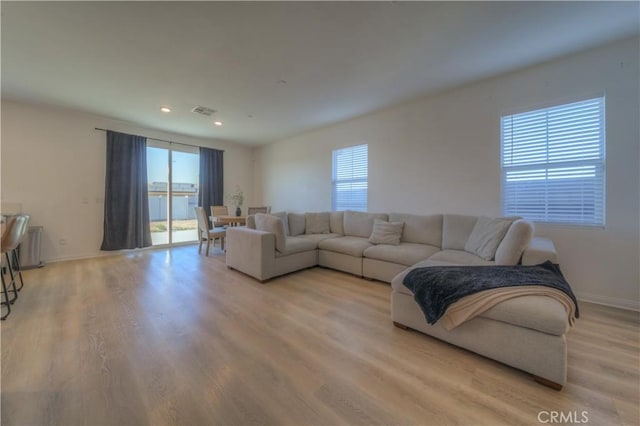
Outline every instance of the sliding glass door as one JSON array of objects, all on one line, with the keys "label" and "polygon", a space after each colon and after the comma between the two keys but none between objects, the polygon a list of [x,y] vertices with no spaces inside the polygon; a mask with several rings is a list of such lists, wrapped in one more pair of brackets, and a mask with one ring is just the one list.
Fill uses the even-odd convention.
[{"label": "sliding glass door", "polygon": [[172,192],[171,197],[172,202],[171,211],[171,243],[192,241],[196,241],[198,237],[196,216],[194,207],[198,205],[199,161],[199,155],[195,153],[171,150],[171,159]]},{"label": "sliding glass door", "polygon": [[150,221],[152,240],[153,245],[162,245],[186,242],[197,241],[198,237],[197,224],[194,207],[197,206],[198,194],[199,166],[199,156],[197,148],[184,147],[158,143],[149,143],[147,149],[148,186]]}]

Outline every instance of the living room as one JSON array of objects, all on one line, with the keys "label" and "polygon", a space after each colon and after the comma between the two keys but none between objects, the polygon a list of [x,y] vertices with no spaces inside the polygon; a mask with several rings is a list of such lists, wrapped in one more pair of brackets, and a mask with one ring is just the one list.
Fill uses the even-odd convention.
[{"label": "living room", "polygon": [[[107,38],[91,39],[103,62],[96,64],[71,51],[85,52],[86,45],[72,38],[75,30],[86,36],[107,10],[90,11],[81,1],[75,14],[56,10],[62,6],[3,4],[2,206],[15,206],[31,216],[31,224],[43,226],[42,255],[46,269],[105,257],[99,249],[103,234],[105,143],[105,129],[187,144],[224,150],[224,191],[228,194],[241,187],[247,206],[271,205],[272,211],[308,212],[332,210],[332,151],[360,144],[368,144],[368,212],[447,213],[501,216],[501,116],[603,96],[606,104],[606,198],[604,226],[581,226],[535,223],[535,234],[552,240],[558,252],[558,260],[579,301],[616,307],[601,320],[631,311],[634,315],[635,347],[623,356],[638,358],[637,313],[640,309],[640,221],[638,4],[602,2],[582,4],[548,3],[543,10],[523,10],[519,16],[516,4],[483,3],[467,10],[468,5],[384,3],[332,5],[312,4],[315,8],[301,11],[293,5],[291,13],[300,18],[317,15],[317,24],[308,28],[311,37],[324,34],[328,39],[315,38],[316,63],[297,66],[295,54],[287,60],[288,50],[273,50],[273,46],[304,21],[294,22],[262,40],[276,59],[243,62],[246,53],[224,53],[234,38],[212,37],[202,28],[188,37],[215,40],[212,48],[242,82],[255,90],[259,79],[265,99],[245,99],[247,92],[238,92],[237,109],[215,102],[231,95],[214,83],[202,98],[195,97],[201,86],[188,87],[189,95],[178,99],[183,78],[211,70],[194,47],[180,52],[186,71],[173,60],[163,72],[158,45],[170,45],[172,34],[166,34],[155,44],[154,35],[126,26],[148,13],[150,6],[123,4],[120,9],[131,8],[131,18],[118,21],[118,27],[145,54],[127,67],[155,67],[171,88],[145,98],[146,105],[125,105],[123,92],[157,90],[135,73],[118,74],[120,44]],[[439,34],[454,53],[440,51],[439,62],[420,62],[429,49],[415,50],[416,60],[396,63],[366,85],[358,83],[360,76],[396,60],[392,47],[382,41],[399,22],[406,23],[406,39],[438,36],[408,25],[422,19],[429,23],[446,16],[469,19],[471,28],[494,28],[504,32],[499,16],[514,17],[509,43],[478,51],[467,47],[474,31],[455,37],[452,30]],[[224,6],[228,16],[207,4],[225,30],[230,26],[246,26],[245,32],[262,16],[267,23],[284,12],[265,5]],[[218,109],[218,116],[227,115],[221,128],[195,122],[190,109],[201,103]],[[637,391],[629,405],[608,398],[605,411],[617,412],[610,424],[621,423],[637,414]],[[251,280],[223,268],[224,252],[217,250],[208,269],[241,286]],[[406,69],[422,67],[435,77],[430,90],[400,84],[414,75]],[[345,27],[359,16],[366,16],[341,54],[333,52]],[[380,28],[380,50],[349,50],[374,34]],[[36,271],[25,271],[25,300],[29,291],[56,292],[44,283],[30,285]],[[365,93],[373,87],[399,101],[383,101],[373,108]],[[19,315],[28,316],[18,301],[2,332],[20,327]],[[197,255],[195,245],[157,250],[181,258]],[[107,74],[133,76],[128,80],[91,79],[92,67],[103,67]],[[29,22],[43,24],[43,33],[27,37],[16,28]],[[64,73],[80,88],[70,98],[67,87],[52,84]],[[255,292],[262,297],[288,294],[272,282]],[[103,97],[80,107],[86,84]],[[175,3],[159,16],[194,16]],[[314,423],[356,422],[350,417],[319,416]],[[574,376],[575,384],[562,392],[595,391]],[[488,30],[476,34],[480,44],[496,40],[497,35]],[[323,79],[342,81],[337,89],[312,86]],[[247,70],[258,62],[272,73],[255,76]],[[252,46],[251,54],[260,50],[259,36],[238,41]],[[470,417],[443,417],[429,424],[469,421]],[[320,276],[357,286],[356,277]],[[294,109],[310,113],[314,98],[324,107],[305,117]],[[146,251],[121,255],[135,264]],[[503,418],[536,424],[536,416]],[[288,104],[289,118],[273,113],[281,111],[279,103]],[[53,89],[43,94],[36,89],[46,86],[49,72]],[[405,94],[391,96],[394,84],[405,88]],[[254,419],[256,423],[280,422],[278,417]],[[127,110],[150,109],[138,119]],[[348,56],[359,57],[349,67],[341,67]],[[318,28],[332,23],[333,37]],[[535,403],[544,411],[549,395]],[[158,109],[168,103],[173,109],[168,115]],[[198,23],[204,26],[210,16],[202,13]],[[3,366],[13,357],[3,349]],[[3,413],[9,400],[3,385]],[[411,48],[398,45],[398,56]],[[281,422],[301,420],[293,414]],[[103,15],[114,19],[121,10]],[[638,384],[637,362],[632,378]],[[465,74],[467,62],[475,75]],[[466,364],[475,359],[465,352]],[[349,91],[350,84],[364,92]],[[555,44],[556,50],[539,48]],[[288,284],[295,275],[282,278]],[[614,386],[607,396],[618,394]],[[582,411],[578,403],[569,408]]]}]

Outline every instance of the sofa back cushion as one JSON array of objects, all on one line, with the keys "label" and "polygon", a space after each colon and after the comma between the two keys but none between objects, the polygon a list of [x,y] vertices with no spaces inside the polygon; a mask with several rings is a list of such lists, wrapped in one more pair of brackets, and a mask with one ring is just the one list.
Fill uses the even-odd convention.
[{"label": "sofa back cushion", "polygon": [[350,211],[344,211],[344,235],[349,236],[354,236],[358,237],[369,238],[373,229],[374,220],[377,219],[388,221],[388,214],[379,214]]},{"label": "sofa back cushion", "polygon": [[528,220],[522,219],[518,219],[512,223],[505,236],[497,249],[495,256],[495,263],[499,265],[515,265],[519,263],[524,251],[529,245],[533,237],[534,231],[534,224]]},{"label": "sofa back cushion", "polygon": [[464,247],[464,250],[480,257],[485,260],[494,260],[497,249],[505,236],[510,226],[514,222],[515,218],[499,218],[479,217]]},{"label": "sofa back cushion", "polygon": [[443,217],[442,244],[442,249],[444,250],[448,249],[463,250],[468,239],[477,221],[477,216],[471,216],[452,214],[445,214]]},{"label": "sofa back cushion", "polygon": [[300,213],[288,213],[289,233],[290,236],[296,236],[301,235],[305,233],[305,215]]},{"label": "sofa back cushion", "polygon": [[443,215],[419,215],[395,213],[391,213],[389,216],[389,222],[404,222],[404,226],[401,241],[409,243],[426,244],[438,247],[442,247],[442,237]]},{"label": "sofa back cushion", "polygon": [[272,233],[275,235],[275,249],[281,253],[286,251],[286,239],[284,225],[280,218],[267,214],[257,213],[255,216],[256,229],[260,231]]},{"label": "sofa back cushion", "polygon": [[330,234],[330,216],[329,212],[321,212],[319,213],[305,213],[305,234],[309,235],[312,234]]},{"label": "sofa back cushion", "polygon": [[330,212],[330,229],[331,233],[339,234],[344,236],[344,214],[343,210],[338,212]]},{"label": "sofa back cushion", "polygon": [[290,235],[289,225],[288,222],[288,216],[287,212],[282,211],[284,212],[279,212],[269,213],[270,215],[275,216],[281,219],[283,223],[286,237]]},{"label": "sofa back cushion", "polygon": [[246,218],[246,227],[250,229],[256,229],[255,220],[255,215],[248,215]]}]

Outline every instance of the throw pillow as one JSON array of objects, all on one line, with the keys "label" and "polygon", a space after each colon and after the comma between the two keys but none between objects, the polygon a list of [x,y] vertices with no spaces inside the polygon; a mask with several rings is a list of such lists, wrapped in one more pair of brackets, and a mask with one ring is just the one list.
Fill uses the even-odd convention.
[{"label": "throw pillow", "polygon": [[275,235],[275,242],[276,250],[282,253],[286,251],[286,239],[284,225],[280,218],[267,214],[257,213],[255,216],[256,230],[271,233]]},{"label": "throw pillow", "polygon": [[389,222],[378,219],[375,219],[371,236],[369,238],[369,243],[376,244],[399,245],[404,227],[404,222]]},{"label": "throw pillow", "polygon": [[497,218],[479,217],[464,247],[465,251],[476,255],[486,260],[494,260],[496,251],[515,218]]},{"label": "throw pillow", "polygon": [[305,213],[305,232],[307,235],[312,234],[330,234],[330,214],[327,212],[323,212],[321,213]]}]

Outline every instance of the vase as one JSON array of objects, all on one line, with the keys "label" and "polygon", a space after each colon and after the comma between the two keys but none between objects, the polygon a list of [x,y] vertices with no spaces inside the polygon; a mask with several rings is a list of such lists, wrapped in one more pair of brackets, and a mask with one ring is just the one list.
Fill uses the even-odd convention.
[{"label": "vase", "polygon": [[241,209],[238,205],[235,212],[236,217],[240,217],[242,213],[241,210]]}]

